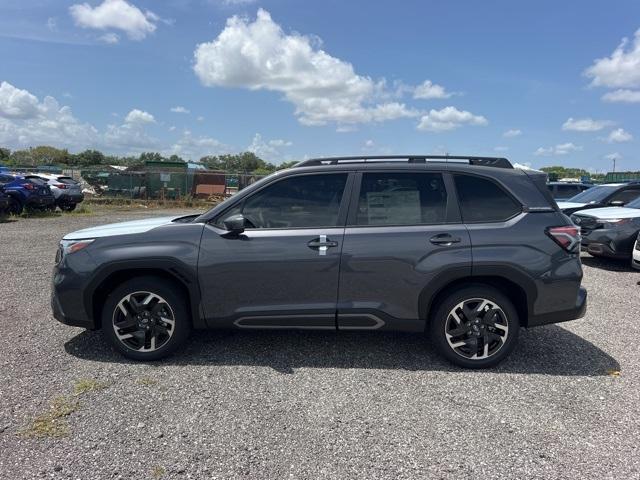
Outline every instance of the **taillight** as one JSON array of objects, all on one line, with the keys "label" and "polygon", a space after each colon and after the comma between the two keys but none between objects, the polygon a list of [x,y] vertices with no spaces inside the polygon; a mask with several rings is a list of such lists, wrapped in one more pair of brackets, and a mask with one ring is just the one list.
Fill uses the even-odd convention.
[{"label": "taillight", "polygon": [[33,184],[29,183],[24,183],[26,184],[22,184],[22,187],[26,188],[28,190],[35,190],[36,188]]},{"label": "taillight", "polygon": [[58,188],[61,189],[65,189],[69,188],[68,185],[64,184],[54,184],[53,186]]},{"label": "taillight", "polygon": [[556,227],[550,227],[546,229],[546,234],[565,250],[569,252],[574,252],[579,246],[581,239],[580,231],[579,227],[573,226],[560,226]]}]

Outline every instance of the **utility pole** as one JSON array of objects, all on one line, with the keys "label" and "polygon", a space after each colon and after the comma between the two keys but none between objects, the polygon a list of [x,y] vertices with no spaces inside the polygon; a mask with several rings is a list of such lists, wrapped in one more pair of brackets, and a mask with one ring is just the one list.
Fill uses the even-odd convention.
[{"label": "utility pole", "polygon": [[616,160],[617,160],[615,156],[614,157],[612,160],[613,160],[613,171],[615,174],[616,168]]}]

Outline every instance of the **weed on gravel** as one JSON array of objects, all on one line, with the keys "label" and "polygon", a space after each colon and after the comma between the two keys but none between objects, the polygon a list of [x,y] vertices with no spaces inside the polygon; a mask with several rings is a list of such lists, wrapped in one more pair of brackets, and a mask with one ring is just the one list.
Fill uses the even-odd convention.
[{"label": "weed on gravel", "polygon": [[22,432],[25,436],[32,437],[50,437],[57,438],[69,435],[69,425],[65,418],[79,409],[79,402],[66,396],[59,396],[54,398],[48,411],[36,417],[28,428]]},{"label": "weed on gravel", "polygon": [[99,381],[95,379],[89,378],[77,380],[74,385],[74,395],[78,396],[88,392],[101,390],[107,388],[108,384]]}]

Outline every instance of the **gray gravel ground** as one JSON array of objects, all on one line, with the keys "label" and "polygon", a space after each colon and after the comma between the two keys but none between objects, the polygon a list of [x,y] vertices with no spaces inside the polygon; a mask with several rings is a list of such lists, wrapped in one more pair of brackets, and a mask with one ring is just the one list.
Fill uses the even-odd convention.
[{"label": "gray gravel ground", "polygon": [[[513,355],[496,370],[476,372],[456,369],[438,358],[420,336],[393,334],[341,334],[305,332],[196,332],[183,353],[154,365],[128,362],[107,347],[99,333],[63,326],[51,318],[49,303],[51,269],[57,242],[68,231],[103,223],[168,213],[164,212],[103,212],[90,216],[77,215],[24,219],[0,225],[0,479],[70,478],[74,479],[241,478],[444,478],[471,479],[640,478],[640,421],[638,417],[640,368],[640,275],[623,264],[584,257],[585,284],[590,294],[589,312],[583,320],[525,331]],[[25,434],[58,395],[78,404],[76,410],[55,422],[68,428],[67,436],[35,438]],[[74,384],[86,379],[95,379],[106,387],[74,396]]]}]

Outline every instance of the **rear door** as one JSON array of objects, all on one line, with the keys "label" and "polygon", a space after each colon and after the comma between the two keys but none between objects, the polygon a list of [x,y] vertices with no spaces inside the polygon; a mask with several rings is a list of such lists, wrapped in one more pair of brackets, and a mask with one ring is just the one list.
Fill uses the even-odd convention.
[{"label": "rear door", "polygon": [[419,331],[424,330],[426,312],[421,300],[427,297],[445,275],[468,276],[471,272],[471,257],[470,240],[467,230],[460,224],[459,209],[451,192],[453,188],[448,174],[442,172],[381,170],[359,173],[352,198],[348,223],[345,233],[340,273],[340,288],[338,306],[338,329],[392,329]]}]

